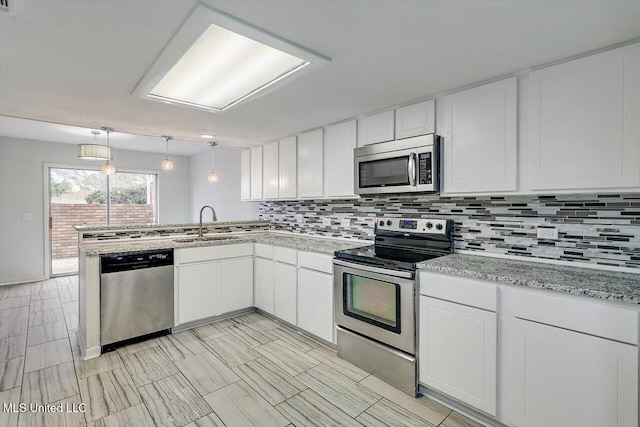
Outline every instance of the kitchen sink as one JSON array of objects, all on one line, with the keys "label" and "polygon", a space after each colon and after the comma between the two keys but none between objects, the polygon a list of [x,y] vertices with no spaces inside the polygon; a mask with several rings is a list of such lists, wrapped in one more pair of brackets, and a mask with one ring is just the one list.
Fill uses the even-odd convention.
[{"label": "kitchen sink", "polygon": [[175,242],[180,243],[205,242],[212,241],[223,241],[239,239],[241,237],[235,236],[205,236],[203,237],[189,237],[174,239]]}]

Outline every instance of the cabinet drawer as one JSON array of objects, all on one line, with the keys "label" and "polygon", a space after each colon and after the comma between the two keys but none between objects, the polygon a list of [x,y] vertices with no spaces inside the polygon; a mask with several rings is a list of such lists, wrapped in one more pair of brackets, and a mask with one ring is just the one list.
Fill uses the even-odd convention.
[{"label": "cabinet drawer", "polygon": [[598,301],[583,301],[575,297],[543,295],[537,292],[513,291],[513,316],[519,318],[533,321],[631,344],[638,345],[638,312],[632,310],[617,307]]},{"label": "cabinet drawer", "polygon": [[420,275],[420,294],[423,295],[454,302],[495,312],[497,307],[497,285],[488,282],[461,277],[428,272],[422,272]]},{"label": "cabinet drawer", "polygon": [[289,248],[275,246],[273,249],[273,259],[276,261],[296,265],[297,263],[297,250]]},{"label": "cabinet drawer", "polygon": [[261,257],[271,259],[273,259],[274,251],[274,247],[270,245],[261,244],[257,243],[256,245],[255,243],[255,254],[257,257]]},{"label": "cabinet drawer", "polygon": [[300,267],[309,268],[307,269],[315,270],[330,274],[333,274],[333,257],[329,255],[308,252],[298,251],[298,263]]},{"label": "cabinet drawer", "polygon": [[249,243],[244,244],[216,245],[201,247],[179,249],[177,258],[179,264],[191,263],[240,257],[253,255],[253,244]]}]

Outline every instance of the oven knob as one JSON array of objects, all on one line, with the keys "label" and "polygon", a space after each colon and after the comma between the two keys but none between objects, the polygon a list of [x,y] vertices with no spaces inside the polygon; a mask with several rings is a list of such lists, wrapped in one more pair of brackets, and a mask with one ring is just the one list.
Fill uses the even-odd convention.
[{"label": "oven knob", "polygon": [[392,225],[392,221],[391,220],[387,220],[387,226],[391,226]]},{"label": "oven knob", "polygon": [[382,219],[379,223],[380,226],[384,226],[384,222]]},{"label": "oven knob", "polygon": [[426,226],[429,230],[430,229],[433,227],[433,224],[430,222],[427,222]]},{"label": "oven knob", "polygon": [[438,223],[437,225],[436,223],[436,229],[438,230],[442,230],[443,228],[442,224]]}]

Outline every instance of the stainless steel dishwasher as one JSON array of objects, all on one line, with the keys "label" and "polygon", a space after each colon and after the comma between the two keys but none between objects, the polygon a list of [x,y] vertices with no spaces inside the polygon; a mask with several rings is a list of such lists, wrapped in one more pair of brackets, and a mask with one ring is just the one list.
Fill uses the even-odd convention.
[{"label": "stainless steel dishwasher", "polygon": [[173,326],[174,318],[174,287],[173,250],[161,250],[157,251],[141,252],[101,256],[100,322],[102,353],[125,344],[168,333]]}]

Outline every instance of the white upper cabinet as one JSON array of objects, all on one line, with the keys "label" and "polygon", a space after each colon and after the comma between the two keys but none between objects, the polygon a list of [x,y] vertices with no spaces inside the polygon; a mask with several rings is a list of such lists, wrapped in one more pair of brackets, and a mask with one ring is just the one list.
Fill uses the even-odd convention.
[{"label": "white upper cabinet", "polygon": [[251,153],[249,149],[245,149],[241,151],[241,200],[251,200],[251,164],[250,160],[251,156]]},{"label": "white upper cabinet", "polygon": [[250,162],[251,174],[250,178],[251,182],[250,189],[250,196],[251,200],[261,200],[263,197],[263,185],[262,183],[263,167],[262,159],[263,155],[263,147],[261,146],[251,148]]},{"label": "white upper cabinet", "polygon": [[455,93],[444,97],[444,164],[443,168],[444,182],[443,194],[460,193],[513,191],[517,189],[516,169],[517,163],[517,77],[512,77],[504,80]]},{"label": "white upper cabinet", "polygon": [[435,100],[429,100],[419,103],[410,105],[396,109],[395,124],[395,139],[401,139],[416,136],[435,133]]},{"label": "white upper cabinet", "polygon": [[297,139],[295,136],[290,138],[279,140],[279,193],[278,197],[282,199],[295,199],[297,195]]},{"label": "white upper cabinet", "polygon": [[301,134],[298,138],[297,186],[299,198],[304,198],[323,197],[323,129],[318,129],[313,131]]},{"label": "white upper cabinet", "polygon": [[530,77],[530,110],[531,140],[527,152],[526,163],[531,167],[528,173],[530,190],[573,190],[609,188],[614,189],[640,189],[640,44],[635,44],[531,72]]},{"label": "white upper cabinet", "polygon": [[354,155],[353,151],[356,147],[356,120],[326,127],[325,130],[324,153],[324,185],[326,197],[354,196]]},{"label": "white upper cabinet", "polygon": [[358,119],[358,136],[357,145],[360,147],[374,143],[390,141],[394,139],[394,110],[384,111],[385,112],[378,113]]},{"label": "white upper cabinet", "polygon": [[265,199],[274,199],[278,198],[279,182],[279,170],[278,165],[279,161],[278,148],[278,141],[274,141],[263,146],[263,191],[264,191],[263,195]]}]

